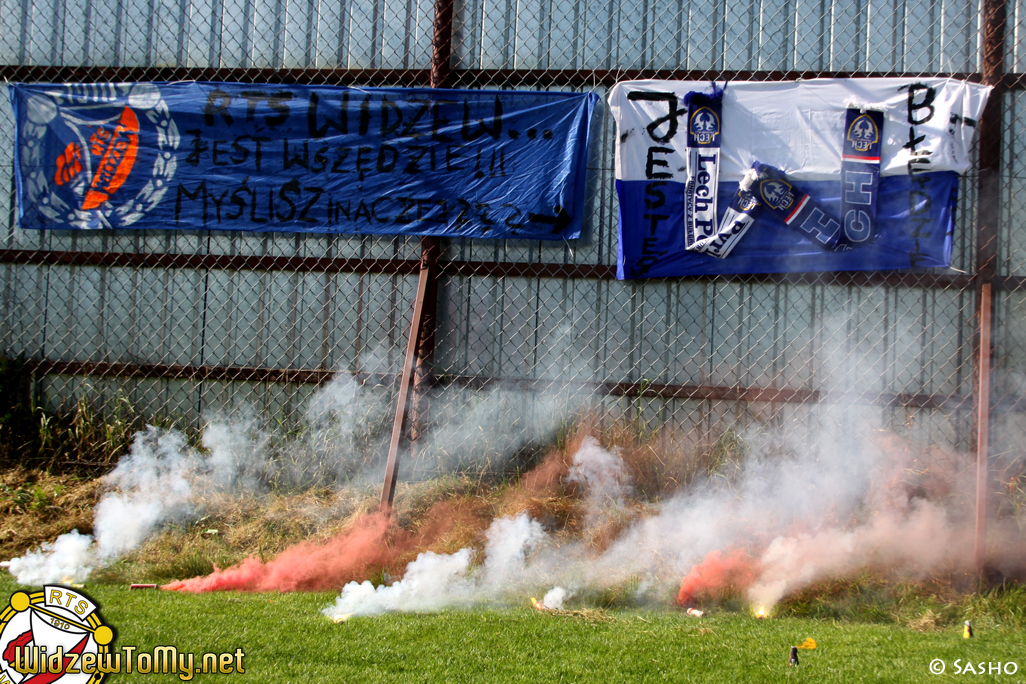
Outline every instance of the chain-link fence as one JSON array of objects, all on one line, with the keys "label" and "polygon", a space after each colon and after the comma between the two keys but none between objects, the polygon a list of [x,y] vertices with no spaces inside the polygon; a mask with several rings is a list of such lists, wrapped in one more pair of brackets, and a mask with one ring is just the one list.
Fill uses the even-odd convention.
[{"label": "chain-link fence", "polygon": [[[826,417],[862,406],[879,425],[921,441],[969,453],[976,445],[977,370],[981,361],[977,309],[983,283],[996,287],[993,413],[993,451],[1007,461],[1018,457],[1026,438],[1018,427],[1026,374],[1026,233],[1020,227],[1019,142],[1023,3],[912,0],[608,2],[392,0],[63,0],[1,0],[0,68],[10,81],[225,80],[372,85],[591,90],[602,94],[618,80],[637,78],[770,80],[846,75],[951,75],[996,85],[978,136],[980,161],[961,180],[951,269],[879,273],[615,280],[617,203],[613,180],[614,125],[606,110],[592,146],[584,238],[570,243],[443,239],[437,267],[437,296],[428,301],[413,429],[420,441],[446,453],[446,468],[481,450],[506,455],[559,428],[559,406],[579,406],[678,432],[692,445],[714,442],[727,431],[774,425],[798,442],[810,441]],[[0,199],[4,228],[0,242],[0,351],[29,359],[42,397],[53,406],[83,395],[102,410],[121,398],[149,419],[186,424],[244,403],[255,407],[271,421],[295,422],[319,384],[341,372],[395,403],[423,251],[420,239],[218,232],[22,231],[17,225],[12,175],[13,117],[7,102],[0,106],[0,186],[12,189]]]}]

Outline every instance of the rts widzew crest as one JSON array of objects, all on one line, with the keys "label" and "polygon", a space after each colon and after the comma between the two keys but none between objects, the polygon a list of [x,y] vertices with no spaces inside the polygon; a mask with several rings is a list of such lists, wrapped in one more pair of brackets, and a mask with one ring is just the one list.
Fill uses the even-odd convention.
[{"label": "rts widzew crest", "polygon": [[34,593],[16,592],[11,596],[9,605],[0,615],[0,684],[50,684],[56,682],[63,684],[99,684],[106,674],[95,670],[105,656],[109,657],[111,643],[114,638],[114,631],[103,623],[96,603],[76,589],[61,585],[49,585]]}]

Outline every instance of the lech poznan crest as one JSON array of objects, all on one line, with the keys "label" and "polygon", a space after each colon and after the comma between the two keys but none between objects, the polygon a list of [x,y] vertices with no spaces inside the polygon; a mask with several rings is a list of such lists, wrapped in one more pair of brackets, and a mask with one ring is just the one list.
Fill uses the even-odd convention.
[{"label": "lech poznan crest", "polygon": [[705,145],[713,144],[719,132],[720,128],[719,118],[713,110],[707,107],[701,107],[692,115],[689,124],[690,132],[698,144]]},{"label": "lech poznan crest", "polygon": [[759,203],[756,197],[749,191],[739,191],[738,200],[738,207],[740,211],[746,212],[751,210]]},{"label": "lech poznan crest", "polygon": [[26,174],[23,187],[27,211],[37,212],[43,221],[69,224],[77,228],[118,228],[130,226],[156,206],[165,194],[177,168],[175,153],[179,142],[179,133],[157,86],[149,83],[133,84],[84,84],[33,93],[28,100],[18,139],[19,162]]},{"label": "lech poznan crest", "polygon": [[794,201],[794,195],[792,186],[784,181],[774,179],[770,180],[765,180],[760,183],[760,193],[763,199],[771,208],[779,210],[790,208]]},{"label": "lech poznan crest", "polygon": [[869,116],[862,114],[854,119],[848,129],[847,136],[847,140],[851,142],[853,149],[858,152],[865,152],[869,150],[871,146],[879,141],[879,131],[877,125]]}]

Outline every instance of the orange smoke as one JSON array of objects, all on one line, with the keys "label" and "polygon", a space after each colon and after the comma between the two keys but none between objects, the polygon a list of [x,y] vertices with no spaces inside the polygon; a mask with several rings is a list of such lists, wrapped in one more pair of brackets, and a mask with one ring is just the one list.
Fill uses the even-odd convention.
[{"label": "orange smoke", "polygon": [[196,593],[231,590],[258,592],[275,591],[313,591],[337,589],[352,580],[363,580],[375,569],[386,565],[399,553],[398,549],[385,543],[385,534],[389,526],[389,519],[380,513],[364,515],[350,528],[337,534],[326,542],[302,542],[286,550],[272,560],[264,563],[252,556],[234,567],[216,571],[207,576],[172,582],[161,589]]},{"label": "orange smoke", "polygon": [[717,550],[711,552],[683,578],[677,600],[679,606],[693,605],[698,596],[720,597],[729,589],[748,585],[754,580],[756,573],[755,560],[741,549],[735,549],[725,553]]}]

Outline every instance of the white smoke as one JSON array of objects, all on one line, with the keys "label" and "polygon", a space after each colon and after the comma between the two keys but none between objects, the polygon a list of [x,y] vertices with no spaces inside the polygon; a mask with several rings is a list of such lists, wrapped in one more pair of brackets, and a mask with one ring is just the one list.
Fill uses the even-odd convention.
[{"label": "white smoke", "polygon": [[[207,473],[211,485],[220,490],[255,491],[261,488],[264,477],[268,470],[268,436],[259,428],[255,413],[248,411],[227,419],[219,417],[207,425],[201,437],[201,443],[208,453],[207,457],[194,467]],[[184,459],[175,458],[174,454],[185,454],[187,450],[183,443],[165,461],[173,463]],[[125,473],[123,478],[131,481],[135,479],[135,473]],[[115,483],[121,490],[127,489],[123,480]],[[120,462],[113,475],[122,468]],[[125,470],[130,471],[136,470],[129,465]]]},{"label": "white smoke", "polygon": [[567,477],[567,481],[579,483],[583,486],[585,494],[586,526],[593,527],[602,523],[614,513],[623,509],[626,501],[626,497],[631,493],[630,476],[621,457],[617,453],[604,450],[594,438],[586,437],[572,458],[572,464]]},{"label": "white smoke", "polygon": [[140,546],[157,529],[167,522],[188,520],[196,516],[198,498],[216,492],[256,488],[258,474],[265,464],[264,437],[256,428],[252,417],[210,424],[201,436],[206,454],[189,446],[181,433],[149,427],[135,436],[129,452],[102,481],[107,490],[94,509],[94,536],[82,535],[75,530],[19,558],[12,559],[9,570],[21,584],[84,581],[96,567],[107,564]]},{"label": "white smoke", "polygon": [[526,514],[521,514],[514,518],[496,518],[486,532],[485,556],[483,585],[489,592],[499,590],[522,574],[526,568],[528,557],[546,537],[540,524],[532,519]]},{"label": "white smoke", "polygon": [[348,481],[361,476],[377,480],[382,455],[387,452],[387,438],[394,409],[385,400],[386,395],[365,388],[349,374],[338,374],[311,397],[303,417],[304,430],[301,437],[276,444],[273,469],[269,474],[278,486],[301,488],[315,484],[331,484]]},{"label": "white smoke", "polygon": [[557,586],[547,592],[542,600],[543,606],[551,610],[559,610],[563,609],[564,601],[572,596],[573,593],[562,587]]},{"label": "white smoke", "polygon": [[[94,510],[94,530],[97,556],[102,559],[115,558],[136,548],[143,543],[155,527],[166,520],[184,517],[191,513],[194,475],[203,462],[202,456],[189,447],[180,433],[161,431],[151,426],[145,431],[137,434],[129,452],[104,480],[104,484],[112,489],[102,497]],[[226,457],[219,453],[219,459],[210,465],[225,465]]]},{"label": "white smoke", "polygon": [[70,533],[62,535],[53,542],[44,543],[38,550],[28,553],[24,556],[12,559],[9,568],[10,573],[15,576],[20,584],[31,585],[38,585],[79,581],[88,575],[95,563],[95,555],[92,536],[82,535],[75,530]]},{"label": "white smoke", "polygon": [[416,458],[403,458],[401,479],[408,481],[460,470],[502,472],[512,456],[522,449],[548,439],[555,434],[559,426],[585,399],[579,387],[555,386],[531,396],[531,401],[524,401],[523,393],[496,388],[484,391],[469,392],[459,387],[447,387],[432,398],[433,424],[418,448]]},{"label": "white smoke", "polygon": [[[94,509],[93,536],[79,534],[77,530],[11,561],[10,571],[22,585],[56,581],[84,581],[94,569],[108,564],[141,546],[153,533],[168,523],[192,520],[199,516],[204,498],[217,494],[236,494],[261,491],[269,480],[294,484],[311,484],[319,478],[341,476],[340,470],[353,460],[361,439],[360,431],[380,409],[380,402],[363,396],[356,381],[349,374],[339,374],[312,396],[304,416],[307,428],[302,439],[271,447],[269,435],[261,429],[253,410],[244,410],[210,419],[201,436],[202,450],[191,447],[182,433],[150,426],[135,435],[129,451],[102,481],[106,491]],[[322,472],[324,463],[331,464],[332,473]]]},{"label": "white smoke", "polygon": [[464,607],[496,601],[514,585],[523,580],[531,554],[546,537],[541,527],[524,513],[514,518],[497,518],[488,529],[484,563],[480,568],[472,565],[472,549],[466,548],[451,554],[422,553],[407,566],[403,579],[390,585],[375,587],[369,582],[349,582],[333,604],[321,612],[334,619],[391,612],[428,612],[454,607]]},{"label": "white smoke", "polygon": [[[84,581],[96,567],[101,567],[134,550],[166,523],[190,521],[201,514],[203,499],[212,495],[261,491],[269,483],[290,488],[350,481],[365,475],[379,481],[385,442],[381,432],[390,411],[383,394],[364,389],[350,374],[341,373],[315,392],[305,409],[302,436],[274,443],[250,410],[210,419],[201,436],[202,450],[191,447],[182,433],[151,427],[135,435],[129,451],[103,480],[106,490],[94,510],[94,538],[75,531],[11,561],[10,571],[22,584],[44,581]],[[567,401],[553,396],[530,422],[520,413],[509,414],[504,400],[496,391],[469,413],[462,412],[435,426],[430,441],[437,456],[436,467],[441,469],[472,464],[473,453],[455,453],[456,445],[489,442],[491,455],[505,459],[525,444],[525,440],[552,429]],[[503,548],[493,548],[494,563],[519,563],[517,556],[503,561]]]}]

